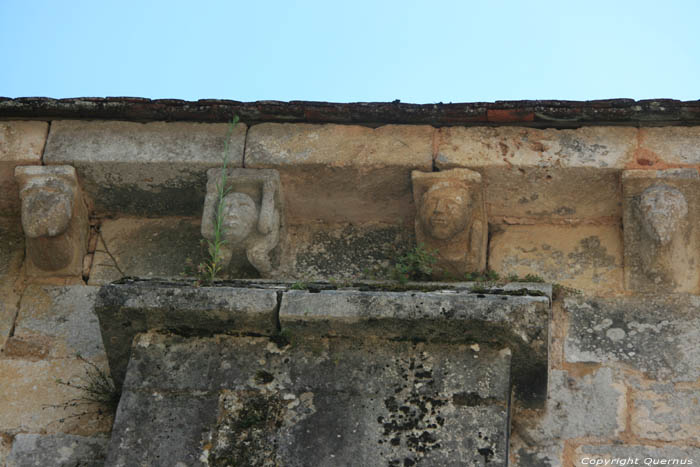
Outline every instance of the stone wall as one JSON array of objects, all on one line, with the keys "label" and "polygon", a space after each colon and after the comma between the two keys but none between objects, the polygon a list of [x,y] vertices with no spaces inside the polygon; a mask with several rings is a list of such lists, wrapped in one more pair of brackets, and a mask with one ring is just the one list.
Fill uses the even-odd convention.
[{"label": "stone wall", "polygon": [[[228,126],[222,123],[101,121],[44,119],[38,113],[32,121],[0,120],[0,465],[50,465],[41,452],[62,452],[68,462],[97,461],[104,456],[112,424],[111,415],[67,403],[81,393],[64,382],[79,384],[91,362],[106,370],[107,358],[93,304],[99,287],[124,276],[147,278],[180,278],[204,258],[200,228],[209,169],[221,166],[224,147],[230,168],[276,169],[284,199],[283,228],[273,278],[303,284],[314,281],[351,282],[380,278],[402,253],[415,246],[415,210],[411,173],[468,169],[480,174],[488,229],[486,266],[504,276],[533,274],[556,285],[549,326],[547,403],[533,407],[515,401],[511,410],[510,465],[531,466],[585,465],[589,458],[690,459],[700,464],[700,318],[697,217],[699,213],[700,126],[608,126],[604,123],[567,129],[502,126],[360,125],[240,122],[225,146]],[[14,175],[16,166],[69,166],[75,168],[80,198],[88,213],[82,270],[78,273],[32,274],[32,240],[24,237],[21,219],[20,181]]]}]

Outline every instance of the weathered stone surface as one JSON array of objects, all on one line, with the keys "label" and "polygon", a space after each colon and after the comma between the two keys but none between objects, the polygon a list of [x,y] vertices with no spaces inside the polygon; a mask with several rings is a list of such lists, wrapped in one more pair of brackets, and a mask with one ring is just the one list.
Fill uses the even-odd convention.
[{"label": "weathered stone surface", "polygon": [[288,222],[294,224],[320,220],[331,223],[349,222],[354,223],[379,222],[402,224],[414,218],[410,175],[411,169],[430,171],[432,166],[433,128],[426,126],[405,126],[387,125],[375,129],[357,126],[340,125],[262,124],[251,127],[246,144],[245,167],[250,168],[274,168],[279,170],[288,214]]},{"label": "weathered stone surface", "polygon": [[104,465],[111,467],[127,467],[135,465],[157,465],[183,467],[206,466],[213,465],[208,461],[203,447],[206,441],[207,430],[216,423],[218,397],[213,394],[195,394],[191,393],[179,394],[160,393],[157,389],[150,392],[139,392],[125,391],[121,399]]},{"label": "weathered stone surface", "polygon": [[89,437],[69,435],[18,434],[15,438],[12,448],[7,460],[7,467],[26,467],[30,466],[61,467],[71,467],[75,466],[88,467],[100,467],[104,465],[105,450],[109,439],[105,437]]},{"label": "weathered stone surface", "polygon": [[366,277],[378,271],[386,271],[404,251],[411,249],[415,244],[412,226],[400,226],[388,224],[364,223],[360,225],[348,224],[325,224],[312,223],[305,225],[295,225],[288,229],[288,235],[281,262],[288,271],[287,277],[295,277],[304,280],[336,278],[341,279]]},{"label": "weathered stone surface", "polygon": [[0,216],[18,216],[20,212],[20,206],[17,183],[14,179],[14,170],[17,165],[40,165],[43,151],[48,131],[48,123],[37,121],[0,121]]},{"label": "weathered stone surface", "polygon": [[660,447],[645,445],[614,445],[584,445],[576,448],[573,460],[575,467],[581,467],[593,465],[605,465],[606,460],[611,461],[615,459],[620,459],[615,463],[622,465],[697,465],[700,460],[700,448],[694,447],[666,446]]},{"label": "weathered stone surface", "polygon": [[[229,125],[176,122],[168,123],[164,122],[138,123],[111,121],[66,121],[53,121],[44,156],[45,164],[67,164],[75,166],[86,191],[98,212],[121,212],[131,214],[162,215],[199,215],[204,201],[207,169],[220,166],[222,162]],[[232,134],[227,154],[229,167],[242,167],[246,125],[238,124]]]},{"label": "weathered stone surface", "polygon": [[700,229],[696,228],[700,220],[700,176],[696,169],[670,169],[657,171],[643,170],[632,170],[623,172],[624,212],[625,280],[627,288],[637,293],[698,292],[700,288]]},{"label": "weathered stone surface", "polygon": [[485,194],[490,222],[512,222],[552,220],[561,221],[586,218],[617,217],[621,215],[621,200],[618,186],[619,172],[632,157],[636,144],[636,130],[630,128],[590,127],[573,130],[544,130],[515,127],[451,127],[440,129],[438,135],[438,151],[435,163],[441,170],[462,167],[479,171],[484,178]]},{"label": "weathered stone surface", "polygon": [[544,414],[538,417],[515,417],[513,423],[519,439],[525,442],[519,444],[516,456],[518,466],[560,466],[569,465],[561,462],[563,442],[572,438],[593,437],[610,439],[616,437],[625,430],[626,410],[627,399],[625,387],[611,368],[601,368],[584,376],[577,376],[562,370],[550,370],[549,393]]},{"label": "weathered stone surface", "polygon": [[274,290],[244,289],[228,287],[203,287],[162,285],[146,282],[104,285],[100,289],[95,309],[99,318],[102,336],[110,363],[111,375],[119,388],[122,384],[130,353],[131,342],[137,333],[153,330],[172,330],[182,333],[203,334],[245,332],[271,335],[277,332],[277,294]]},{"label": "weathered stone surface", "polygon": [[631,426],[633,433],[644,439],[668,441],[680,441],[697,444],[700,440],[700,391],[697,387],[688,389],[678,388],[671,384],[654,384],[646,390],[634,391],[632,399]]},{"label": "weathered stone surface", "polygon": [[619,171],[607,169],[579,168],[575,169],[567,168],[560,169],[533,167],[489,167],[477,170],[483,175],[489,222],[510,224],[527,223],[561,223],[565,224],[585,219],[590,219],[607,221],[619,219],[622,213],[622,201],[619,186]]},{"label": "weathered stone surface", "polygon": [[622,234],[618,226],[596,226],[590,225],[568,226],[536,225],[503,225],[493,231],[489,244],[489,267],[504,277],[513,274],[523,277],[528,274],[535,274],[550,282],[554,282],[590,293],[599,294],[617,293],[623,290],[623,255]]},{"label": "weathered stone surface", "polygon": [[80,355],[88,360],[105,359],[105,352],[98,321],[94,308],[98,288],[86,286],[67,286],[63,287],[30,285],[24,292],[15,326],[15,330],[6,350],[7,356],[26,358],[68,358]]},{"label": "weathered stone surface", "polygon": [[494,127],[455,127],[444,127],[438,130],[438,151],[436,163],[440,169],[459,167],[475,168],[488,167],[533,167],[568,168],[622,169],[632,160],[637,144],[637,130],[632,128],[608,127],[585,127],[573,130],[539,129],[508,126]]},{"label": "weathered stone surface", "polygon": [[[78,384],[85,384],[87,364],[79,359],[60,359],[31,361],[22,359],[2,358],[0,364],[0,431],[15,433],[20,432],[39,433],[68,433],[87,436],[110,431],[112,417],[105,412],[97,413],[95,404],[74,406],[70,404],[71,400],[83,398],[85,394],[58,381],[70,382]],[[96,364],[103,368],[107,366],[98,360]]]},{"label": "weathered stone surface", "polygon": [[18,218],[0,218],[0,355],[3,350],[7,339],[13,327],[18,308],[20,290],[15,290],[15,282],[19,275],[24,256],[24,238]]},{"label": "weathered stone surface", "polygon": [[15,170],[15,176],[20,190],[22,227],[26,237],[27,273],[31,276],[81,276],[84,256],[87,252],[88,232],[88,216],[87,209],[83,200],[75,169],[70,166],[18,166]]},{"label": "weathered stone surface", "polygon": [[[202,217],[202,236],[212,243],[219,240],[223,242],[220,246],[222,270],[232,277],[241,277],[241,273],[252,268],[262,277],[270,277],[274,275],[274,269],[279,270],[279,243],[284,220],[284,208],[278,171],[271,169],[230,169],[224,174],[222,169],[210,169],[207,173],[208,178],[206,195]],[[217,239],[217,218],[220,214],[219,222]]]},{"label": "weathered stone surface", "polygon": [[471,294],[467,292],[450,291],[423,293],[336,291],[322,291],[318,293],[299,291],[288,291],[283,294],[279,315],[280,326],[294,333],[314,335],[333,335],[353,337],[360,335],[396,339],[426,339],[430,341],[487,342],[508,346],[514,351],[514,382],[519,398],[528,403],[538,404],[543,399],[546,387],[549,298],[540,296],[531,297],[523,296]]},{"label": "weathered stone surface", "polygon": [[430,252],[435,252],[436,261],[433,267],[433,276],[442,277],[463,278],[468,272],[481,272],[485,270],[488,238],[488,226],[480,173],[465,169],[453,169],[440,172],[428,172],[412,171],[413,194],[417,212],[415,224],[416,242]]},{"label": "weathered stone surface", "polygon": [[336,339],[298,340],[282,348],[263,338],[187,338],[148,334],[137,337],[107,459],[107,466],[159,463],[171,465],[264,465],[268,463],[292,466],[383,465],[506,465],[509,352],[455,345]]},{"label": "weathered stone surface", "polygon": [[190,218],[170,217],[154,219],[132,218],[127,217],[111,220],[104,220],[100,227],[100,236],[90,272],[89,285],[103,285],[126,276],[146,278],[171,278],[180,277],[184,274],[191,276],[196,275],[196,268],[203,259],[207,249],[201,245],[202,239],[200,231],[200,218]]},{"label": "weathered stone surface", "polygon": [[694,381],[700,378],[700,344],[700,317],[697,312],[700,305],[700,297],[691,295],[663,295],[654,297],[625,297],[604,299],[582,298],[567,298],[564,303],[569,322],[568,334],[565,341],[565,360],[571,362],[618,363],[628,365],[654,379],[677,381]]},{"label": "weathered stone surface", "polygon": [[646,161],[639,161],[648,165],[658,162],[663,162],[671,164],[700,164],[700,126],[692,126],[688,127],[673,127],[639,128],[639,143],[641,156]]},{"label": "weathered stone surface", "polygon": [[13,440],[12,436],[6,433],[0,433],[0,465],[6,466],[7,457],[10,452]]}]

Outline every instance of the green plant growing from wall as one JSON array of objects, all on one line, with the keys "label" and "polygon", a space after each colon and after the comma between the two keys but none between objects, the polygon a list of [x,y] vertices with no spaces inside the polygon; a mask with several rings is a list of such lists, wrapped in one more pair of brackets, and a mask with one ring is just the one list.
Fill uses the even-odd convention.
[{"label": "green plant growing from wall", "polygon": [[223,201],[225,196],[230,192],[231,188],[227,186],[227,173],[229,158],[229,151],[231,138],[234,130],[239,121],[238,116],[234,116],[229,125],[224,144],[224,149],[222,157],[222,162],[221,175],[217,183],[217,203],[214,224],[214,240],[206,239],[208,258],[199,264],[198,269],[200,279],[205,283],[210,284],[219,276],[223,268],[223,257],[222,248],[225,243],[223,239]]},{"label": "green plant growing from wall", "polygon": [[430,251],[426,249],[424,245],[420,244],[408,251],[403,255],[397,259],[396,263],[390,272],[392,278],[400,282],[404,283],[410,280],[421,281],[430,280],[433,272],[433,267],[437,261],[437,251]]}]

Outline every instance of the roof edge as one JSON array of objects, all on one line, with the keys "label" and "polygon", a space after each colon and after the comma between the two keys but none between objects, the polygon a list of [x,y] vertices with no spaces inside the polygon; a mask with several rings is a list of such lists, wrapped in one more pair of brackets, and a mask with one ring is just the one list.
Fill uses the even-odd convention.
[{"label": "roof edge", "polygon": [[645,100],[617,99],[585,101],[535,100],[462,103],[409,104],[398,101],[342,103],[299,101],[267,101],[245,102],[230,100],[208,99],[189,101],[174,99],[151,99],[131,97],[94,98],[90,97],[58,99],[40,97],[0,98],[0,119],[37,119],[42,120],[65,119],[97,119],[145,122],[162,121],[227,122],[236,114],[247,124],[268,122],[289,123],[331,123],[376,126],[387,124],[424,124],[438,127],[442,126],[515,125],[521,126],[567,128],[593,125],[650,126],[685,125],[700,125],[700,101],[682,101],[670,99],[649,99]]}]

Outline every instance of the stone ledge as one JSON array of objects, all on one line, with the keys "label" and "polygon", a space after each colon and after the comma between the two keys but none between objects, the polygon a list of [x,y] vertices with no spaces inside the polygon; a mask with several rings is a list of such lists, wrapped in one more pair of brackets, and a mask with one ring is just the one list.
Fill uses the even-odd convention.
[{"label": "stone ledge", "polygon": [[274,290],[242,289],[227,287],[201,288],[190,286],[173,286],[159,287],[147,282],[133,284],[113,284],[102,286],[99,291],[95,310],[99,318],[101,331],[110,364],[111,373],[117,387],[122,386],[133,338],[138,333],[148,331],[170,331],[186,334],[208,334],[236,332],[272,335],[277,332],[277,295]]},{"label": "stone ledge", "polygon": [[540,404],[544,399],[547,383],[547,357],[549,310],[549,298],[543,297],[513,296],[502,290],[492,295],[453,291],[438,292],[389,292],[323,291],[316,293],[290,291],[283,294],[280,309],[279,320],[283,332],[311,336],[377,337],[393,340],[426,340],[430,342],[461,342],[493,344],[510,347],[513,353],[513,377],[518,397],[527,404]]}]

